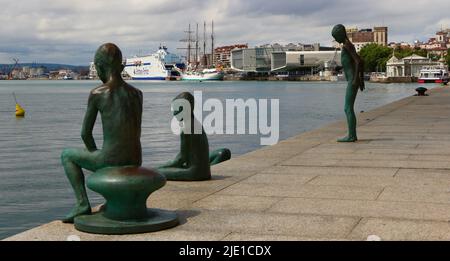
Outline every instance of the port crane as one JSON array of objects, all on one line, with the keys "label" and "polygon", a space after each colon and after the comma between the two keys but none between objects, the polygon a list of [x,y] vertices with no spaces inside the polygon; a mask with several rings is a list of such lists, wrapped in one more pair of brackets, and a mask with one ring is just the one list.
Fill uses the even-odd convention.
[{"label": "port crane", "polygon": [[15,69],[18,68],[19,60],[18,58],[12,58],[12,59],[14,63],[12,64],[8,73],[8,78],[6,79],[11,80],[13,79],[12,74]]}]

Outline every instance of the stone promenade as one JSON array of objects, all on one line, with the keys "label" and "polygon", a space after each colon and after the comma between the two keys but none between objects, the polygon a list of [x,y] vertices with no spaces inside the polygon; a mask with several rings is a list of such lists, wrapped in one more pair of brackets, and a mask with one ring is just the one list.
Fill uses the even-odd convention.
[{"label": "stone promenade", "polygon": [[189,183],[170,182],[162,189],[151,196],[148,205],[153,207],[177,210],[181,218],[181,225],[173,229],[155,233],[118,236],[91,235],[77,231],[70,225],[55,221],[14,236],[6,240],[66,240],[69,235],[77,235],[83,240],[295,240],[366,240],[369,235],[376,235],[385,240],[450,240],[450,87],[433,89],[428,97],[410,97],[359,115],[359,142],[352,144],[337,144],[336,138],[343,136],[346,131],[344,122],[335,123],[281,142],[275,146],[264,148],[233,159],[213,168],[214,180],[205,182]]}]

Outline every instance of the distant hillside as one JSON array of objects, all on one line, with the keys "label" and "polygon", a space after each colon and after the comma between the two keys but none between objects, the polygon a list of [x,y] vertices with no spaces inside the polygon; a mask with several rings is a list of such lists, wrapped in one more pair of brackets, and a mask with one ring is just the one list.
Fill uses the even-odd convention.
[{"label": "distant hillside", "polygon": [[[67,69],[71,70],[75,72],[82,72],[88,70],[89,70],[89,66],[78,66],[63,64],[43,63],[20,63],[19,62],[18,67],[30,66],[31,67],[38,67],[42,66],[46,68],[46,72],[58,70],[63,69]],[[0,71],[8,71],[13,65],[11,64],[0,64]]]}]

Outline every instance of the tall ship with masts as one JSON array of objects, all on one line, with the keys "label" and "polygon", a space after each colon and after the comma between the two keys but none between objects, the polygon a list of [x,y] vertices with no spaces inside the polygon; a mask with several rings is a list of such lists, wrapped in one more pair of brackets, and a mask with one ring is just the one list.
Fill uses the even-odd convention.
[{"label": "tall ship with masts", "polygon": [[[186,48],[179,48],[187,51],[186,59],[187,63],[187,69],[183,72],[181,76],[181,80],[190,81],[220,81],[224,79],[224,73],[220,68],[215,68],[214,57],[214,23],[212,20],[211,25],[211,53],[207,54],[206,48],[207,44],[206,43],[207,39],[206,34],[206,22],[204,22],[203,35],[203,50],[202,55],[200,50],[199,41],[199,35],[198,23],[197,23],[195,32],[191,30],[191,26],[189,23],[188,31],[185,31],[187,38],[180,41],[188,43]],[[193,37],[193,33],[195,33],[195,37]],[[195,47],[192,45],[195,44]]]}]

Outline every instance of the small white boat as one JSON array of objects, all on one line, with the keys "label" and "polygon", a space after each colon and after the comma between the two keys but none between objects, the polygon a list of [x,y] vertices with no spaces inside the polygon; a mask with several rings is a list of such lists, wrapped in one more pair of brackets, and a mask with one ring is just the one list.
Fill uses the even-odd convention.
[{"label": "small white boat", "polygon": [[220,71],[216,69],[205,69],[200,72],[188,72],[184,74],[181,76],[181,80],[190,81],[221,81],[224,79],[224,75],[223,71]]},{"label": "small white boat", "polygon": [[420,76],[418,80],[418,83],[438,83],[447,84],[449,81],[449,73],[447,69],[443,66],[425,66],[421,69],[420,74]]}]

